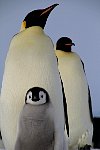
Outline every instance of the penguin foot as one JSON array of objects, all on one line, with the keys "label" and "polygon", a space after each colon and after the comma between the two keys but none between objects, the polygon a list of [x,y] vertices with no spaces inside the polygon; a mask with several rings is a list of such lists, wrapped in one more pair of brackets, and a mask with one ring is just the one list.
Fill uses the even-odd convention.
[{"label": "penguin foot", "polygon": [[79,147],[78,150],[90,150],[91,149],[91,145],[87,145],[87,144],[83,147]]},{"label": "penguin foot", "polygon": [[88,130],[83,134],[82,135],[79,139],[78,142],[78,146],[80,147],[84,147],[85,144],[86,146],[88,139],[88,134],[89,136]]},{"label": "penguin foot", "polygon": [[92,147],[89,145],[92,145],[92,136],[91,131],[88,130],[83,134],[82,135],[79,139],[78,142],[78,147],[80,148],[81,147],[82,148],[86,146],[87,147],[88,146]]}]

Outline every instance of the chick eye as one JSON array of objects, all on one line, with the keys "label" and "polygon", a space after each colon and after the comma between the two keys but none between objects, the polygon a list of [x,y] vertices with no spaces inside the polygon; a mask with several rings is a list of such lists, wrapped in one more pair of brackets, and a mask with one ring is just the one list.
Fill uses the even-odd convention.
[{"label": "chick eye", "polygon": [[42,91],[39,92],[39,96],[40,100],[43,100],[41,99],[46,100],[46,94]]},{"label": "chick eye", "polygon": [[27,103],[30,103],[32,100],[32,92],[30,91],[27,95],[27,101],[26,99]]}]

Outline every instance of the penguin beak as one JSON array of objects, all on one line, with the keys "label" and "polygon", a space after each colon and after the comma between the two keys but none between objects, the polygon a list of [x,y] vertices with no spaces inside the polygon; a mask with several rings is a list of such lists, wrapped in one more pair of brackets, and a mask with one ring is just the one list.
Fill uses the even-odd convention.
[{"label": "penguin beak", "polygon": [[44,29],[47,19],[52,10],[58,5],[60,4],[55,4],[53,5],[52,5],[46,8],[41,10],[40,17],[40,24],[39,24],[41,28],[42,26],[42,29]]},{"label": "penguin beak", "polygon": [[72,43],[73,46],[76,46],[74,45],[76,44]]},{"label": "penguin beak", "polygon": [[71,43],[67,44],[64,45],[68,46],[75,46],[75,44],[74,43]]},{"label": "penguin beak", "polygon": [[46,14],[49,15],[52,10],[58,5],[60,4],[55,4],[53,5],[52,5],[42,10],[44,11],[39,15],[41,16]]}]

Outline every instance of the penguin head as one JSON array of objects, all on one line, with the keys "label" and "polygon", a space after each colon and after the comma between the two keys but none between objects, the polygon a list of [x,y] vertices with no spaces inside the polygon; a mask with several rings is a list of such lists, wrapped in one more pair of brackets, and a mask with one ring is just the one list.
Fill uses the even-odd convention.
[{"label": "penguin head", "polygon": [[52,5],[44,9],[41,9],[35,10],[27,14],[27,15],[23,21],[21,27],[21,31],[27,28],[34,26],[39,26],[43,29],[44,29],[47,19],[50,13],[58,4],[53,4],[55,5]]},{"label": "penguin head", "polygon": [[39,105],[41,105],[49,102],[49,96],[46,90],[42,88],[38,87],[34,87],[30,89],[29,89],[26,94],[25,101],[26,104]]},{"label": "penguin head", "polygon": [[62,37],[57,41],[56,46],[56,50],[61,50],[67,52],[71,52],[71,46],[75,46],[75,45],[70,38],[66,37]]}]

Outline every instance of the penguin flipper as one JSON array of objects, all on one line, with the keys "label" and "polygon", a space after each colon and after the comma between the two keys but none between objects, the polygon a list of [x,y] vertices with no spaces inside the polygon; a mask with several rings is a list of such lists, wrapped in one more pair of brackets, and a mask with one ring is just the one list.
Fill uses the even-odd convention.
[{"label": "penguin flipper", "polygon": [[[59,71],[59,74],[61,82],[62,89],[63,99],[64,112],[65,120],[65,125],[67,132],[68,137],[69,135],[69,130],[68,117],[67,108],[67,104],[64,90],[63,82]],[[59,64],[58,57],[56,55],[57,63],[58,64]]]},{"label": "penguin flipper", "polygon": [[91,121],[93,124],[93,118],[92,105],[91,96],[89,86],[88,84],[88,95],[89,107],[90,113]]},{"label": "penguin flipper", "polygon": [[100,149],[100,117],[94,117],[93,120],[93,148],[98,149]]},{"label": "penguin flipper", "polygon": [[[0,129],[0,140],[2,140],[1,130],[1,126]],[[0,96],[0,102],[1,100],[1,94]],[[0,108],[0,110],[1,110],[1,109]]]},{"label": "penguin flipper", "polygon": [[[2,140],[1,130],[1,126],[0,129],[0,140]],[[0,96],[0,102],[1,100],[1,94]],[[1,107],[0,109],[1,111]],[[0,124],[1,124],[1,123],[0,122]]]},{"label": "penguin flipper", "polygon": [[[3,148],[4,148],[4,144],[3,144],[1,131],[1,126],[0,128],[0,149]],[[1,99],[1,94],[0,96],[0,101]],[[1,110],[1,109],[0,108],[0,110]]]},{"label": "penguin flipper", "polygon": [[58,57],[56,55],[57,62],[57,66],[58,64]]},{"label": "penguin flipper", "polygon": [[64,111],[65,119],[65,124],[68,136],[69,136],[69,128],[68,119],[67,106],[66,97],[65,96],[63,83],[61,77],[62,76],[60,76],[62,88],[63,100]]},{"label": "penguin flipper", "polygon": [[0,142],[2,139],[1,130],[0,133]]},{"label": "penguin flipper", "polygon": [[83,67],[84,72],[86,75],[85,70],[85,69],[83,61],[80,59]]},{"label": "penguin flipper", "polygon": [[4,144],[2,139],[1,130],[0,132],[0,149],[4,149]]},{"label": "penguin flipper", "polygon": [[[88,96],[89,108],[91,121],[93,124],[93,117],[92,104],[90,91],[89,84],[88,87]],[[81,61],[85,75],[86,75],[85,70],[84,64],[82,60]]]}]

